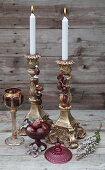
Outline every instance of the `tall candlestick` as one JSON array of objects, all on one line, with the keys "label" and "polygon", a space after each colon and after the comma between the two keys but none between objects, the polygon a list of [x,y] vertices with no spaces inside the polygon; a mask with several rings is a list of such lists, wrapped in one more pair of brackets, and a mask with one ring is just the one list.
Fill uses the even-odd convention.
[{"label": "tall candlestick", "polygon": [[[68,20],[65,15],[62,21],[62,60],[68,60]],[[64,8],[64,13],[66,16],[66,8]]]},{"label": "tall candlestick", "polygon": [[36,21],[35,16],[33,12],[34,12],[34,10],[33,6],[31,6],[31,10],[30,23],[30,54],[33,55],[36,53]]}]

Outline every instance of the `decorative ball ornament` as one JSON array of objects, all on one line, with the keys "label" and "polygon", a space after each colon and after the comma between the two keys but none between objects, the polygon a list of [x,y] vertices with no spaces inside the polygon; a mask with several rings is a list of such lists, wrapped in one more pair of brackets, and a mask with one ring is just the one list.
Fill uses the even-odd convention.
[{"label": "decorative ball ornament", "polygon": [[67,78],[65,77],[64,76],[62,82],[65,86],[67,82]]},{"label": "decorative ball ornament", "polygon": [[60,82],[58,82],[57,87],[60,91],[62,88],[62,83]]},{"label": "decorative ball ornament", "polygon": [[[37,120],[32,123],[32,127],[35,129],[41,128],[42,124],[42,121]],[[30,121],[29,124],[31,124]]]},{"label": "decorative ball ornament", "polygon": [[68,88],[65,86],[63,86],[63,92],[66,93],[68,92]]},{"label": "decorative ball ornament", "polygon": [[61,71],[60,73],[57,77],[58,80],[61,81],[62,81],[63,77],[63,75]]},{"label": "decorative ball ornament", "polygon": [[67,95],[63,95],[63,102],[66,103],[67,103],[68,99],[68,96]]},{"label": "decorative ball ornament", "polygon": [[67,104],[66,103],[62,103],[62,107],[65,107],[63,108],[67,107]]},{"label": "decorative ball ornament", "polygon": [[41,95],[40,90],[37,94],[36,92],[36,98],[40,99],[42,97],[42,93]]},{"label": "decorative ball ornament", "polygon": [[35,67],[35,74],[38,75],[39,75],[40,71],[37,65]]},{"label": "decorative ball ornament", "polygon": [[38,85],[36,85],[36,89],[39,91],[43,91],[44,88]]},{"label": "decorative ball ornament", "polygon": [[50,162],[54,164],[63,164],[71,160],[72,156],[72,154],[70,150],[63,146],[61,146],[61,144],[57,142],[55,145],[56,146],[51,147],[48,149],[46,151],[44,155],[46,159]]},{"label": "decorative ball ornament", "polygon": [[43,104],[42,103],[42,99],[36,99],[36,103],[39,105]]},{"label": "decorative ball ornament", "polygon": [[38,82],[38,77],[35,75],[33,79],[34,84],[37,85],[39,81]]}]

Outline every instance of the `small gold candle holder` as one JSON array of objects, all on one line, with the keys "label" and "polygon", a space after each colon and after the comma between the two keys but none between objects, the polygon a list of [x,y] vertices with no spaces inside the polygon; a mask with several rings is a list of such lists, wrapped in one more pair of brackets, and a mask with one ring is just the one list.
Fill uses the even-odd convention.
[{"label": "small gold candle holder", "polygon": [[28,72],[30,76],[30,91],[29,89],[30,96],[29,100],[31,104],[30,110],[29,112],[24,119],[24,120],[18,131],[18,134],[21,135],[26,135],[24,127],[24,122],[25,120],[30,118],[31,116],[34,119],[42,120],[48,122],[50,124],[52,124],[52,120],[50,119],[49,118],[48,112],[47,114],[43,109],[42,102],[41,96],[42,98],[42,94],[41,92],[43,91],[43,87],[40,87],[39,85],[39,81],[38,76],[40,72],[39,67],[39,60],[41,56],[38,54],[34,54],[36,55],[25,55],[26,60],[27,59],[29,66]]},{"label": "small gold candle holder", "polygon": [[71,72],[71,67],[74,62],[73,61],[69,61],[57,60],[57,64],[59,65],[60,73],[57,78],[58,79],[58,83],[57,87],[60,91],[59,99],[61,103],[59,104],[60,114],[59,118],[58,119],[52,126],[51,131],[50,130],[48,137],[47,135],[46,141],[49,143],[56,143],[59,138],[59,142],[64,144],[67,147],[72,148],[76,148],[78,147],[78,143],[77,138],[84,138],[86,134],[86,133],[82,127],[81,127],[79,122],[76,120],[75,120],[73,116],[72,116],[70,111],[72,107],[71,104],[72,98],[70,90],[70,82],[71,78],[72,78],[70,74]]},{"label": "small gold candle holder", "polygon": [[11,109],[12,125],[12,136],[7,138],[5,141],[6,144],[12,146],[20,145],[24,142],[24,138],[19,136],[17,136],[16,125],[16,112],[18,107],[22,104],[23,100],[23,95],[20,89],[14,88],[9,88],[11,89],[6,89],[3,96],[4,104]]}]

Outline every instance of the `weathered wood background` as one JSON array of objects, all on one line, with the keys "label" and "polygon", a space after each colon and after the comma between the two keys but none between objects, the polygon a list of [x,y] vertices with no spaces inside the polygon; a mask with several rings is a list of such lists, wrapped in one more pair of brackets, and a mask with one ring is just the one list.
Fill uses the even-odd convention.
[{"label": "weathered wood background", "polygon": [[44,86],[43,99],[43,104],[46,109],[57,109],[59,101],[58,100],[58,91],[56,87],[57,82],[56,77],[58,73],[58,67],[55,62],[61,55],[61,22],[63,15],[62,13],[64,5],[68,8],[69,12],[68,16],[69,20],[69,58],[72,58],[75,62],[72,71],[72,86],[71,90],[73,97],[72,106],[73,104],[73,109],[105,109],[105,0],[62,0],[22,0],[0,0],[0,94],[0,110],[6,109],[2,101],[2,94],[5,88],[12,87],[18,87],[22,89],[24,93],[25,97],[24,103],[21,109],[28,109],[29,107],[28,97],[29,83],[29,77],[27,71],[28,66],[24,58],[24,54],[29,53],[29,26],[30,6],[33,4],[35,8],[35,13],[37,20],[37,50],[42,56],[40,63],[41,74],[40,75],[40,83]]}]

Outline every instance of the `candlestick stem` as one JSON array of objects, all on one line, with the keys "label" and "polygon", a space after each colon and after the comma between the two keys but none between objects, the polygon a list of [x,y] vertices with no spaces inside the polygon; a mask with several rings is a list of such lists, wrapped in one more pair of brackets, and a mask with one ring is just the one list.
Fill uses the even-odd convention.
[{"label": "candlestick stem", "polygon": [[17,135],[16,126],[16,109],[11,109],[11,113],[12,121],[12,139],[17,139]]}]

